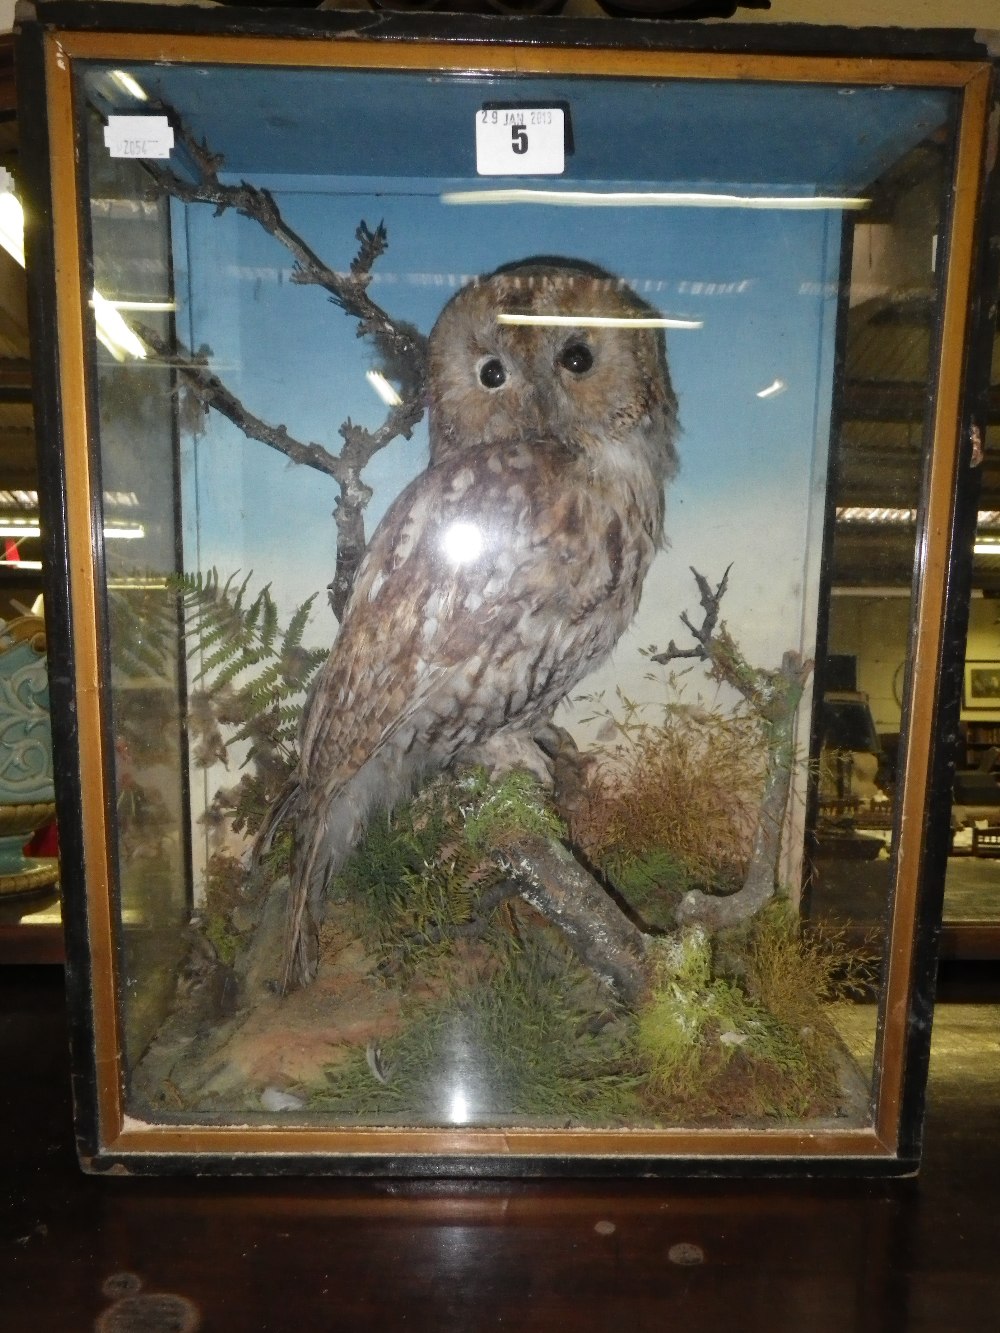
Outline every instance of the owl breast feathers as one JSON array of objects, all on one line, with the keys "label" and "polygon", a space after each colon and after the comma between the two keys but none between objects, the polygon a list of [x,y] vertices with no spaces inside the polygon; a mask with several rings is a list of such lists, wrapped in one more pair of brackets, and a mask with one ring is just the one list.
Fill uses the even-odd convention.
[{"label": "owl breast feathers", "polygon": [[646,572],[663,539],[664,485],[675,469],[676,405],[659,330],[648,325],[656,313],[610,275],[589,265],[542,259],[505,268],[464,288],[445,306],[430,336],[430,465],[399,495],[372,536],[331,654],[319,675],[304,716],[294,809],[296,825],[289,907],[285,985],[311,980],[317,964],[317,925],[328,880],[353,848],[373,807],[393,805],[418,779],[485,745],[515,753],[577,683],[607,657],[636,612]]}]

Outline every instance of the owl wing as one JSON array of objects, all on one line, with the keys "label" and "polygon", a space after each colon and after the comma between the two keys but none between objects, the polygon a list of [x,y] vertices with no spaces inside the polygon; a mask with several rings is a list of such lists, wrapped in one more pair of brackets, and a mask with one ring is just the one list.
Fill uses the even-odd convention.
[{"label": "owl wing", "polygon": [[[585,475],[565,443],[535,440],[473,449],[422,474],[394,501],[372,538],[335,644],[311,699],[301,738],[300,780],[305,788],[321,785],[328,793],[344,782],[384,745],[416,722],[435,699],[440,703],[439,735],[491,728],[485,685],[500,693],[518,669],[515,656],[540,609],[578,615],[589,599],[581,584],[593,585],[595,597],[614,579],[615,550],[604,544],[605,567],[583,558],[596,515],[586,493]],[[471,716],[448,715],[447,708],[466,709],[476,700]]]}]

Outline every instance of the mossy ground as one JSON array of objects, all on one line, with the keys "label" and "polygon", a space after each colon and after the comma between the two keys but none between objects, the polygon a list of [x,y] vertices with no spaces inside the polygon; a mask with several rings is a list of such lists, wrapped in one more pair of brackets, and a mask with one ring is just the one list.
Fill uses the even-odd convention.
[{"label": "mossy ground", "polygon": [[[520,772],[491,783],[482,771],[433,780],[407,805],[371,819],[366,836],[332,886],[323,1013],[327,1072],[299,1082],[311,1105],[350,1118],[454,1119],[459,1090],[470,1118],[594,1124],[829,1115],[837,1109],[839,1043],[826,1015],[845,962],[831,945],[803,938],[795,920],[776,905],[739,932],[710,939],[675,927],[676,904],[692,888],[725,894],[741,884],[754,832],[767,758],[760,720],[747,710],[727,714],[684,704],[682,683],[670,678],[672,704],[650,713],[619,694],[613,711],[592,699],[606,741],[591,758],[566,828],[534,780]],[[215,574],[179,584],[202,661],[190,719],[199,763],[223,759],[232,744],[247,754],[238,786],[220,791],[205,820],[251,834],[260,826],[292,766],[302,692],[323,656],[300,646],[311,603],[304,603],[282,631],[268,588],[251,597],[248,580],[221,585]],[[650,993],[634,1012],[617,1007],[593,974],[575,959],[560,934],[520,899],[506,892],[502,851],[528,832],[569,842],[655,944]],[[286,872],[290,839],[284,834],[248,884],[246,869],[222,840],[208,866],[200,925],[220,966],[235,975],[260,946],[262,914],[281,929],[264,887]],[[296,1008],[263,988],[259,999],[275,1020],[267,1040],[280,1047],[280,1014]],[[314,1017],[304,1003],[298,1041]]]},{"label": "mossy ground", "polygon": [[[538,788],[522,774],[491,785],[481,773],[439,780],[390,818],[378,818],[331,890],[376,963],[372,983],[400,992],[399,1028],[377,1044],[351,1050],[307,1091],[309,1107],[349,1119],[446,1123],[451,1119],[572,1125],[675,1124],[687,1121],[789,1119],[835,1115],[840,1103],[841,1045],[826,1012],[848,961],[835,942],[805,938],[785,904],[775,903],[741,931],[710,939],[700,931],[665,933],[655,950],[653,987],[637,1013],[613,1005],[606,990],[569,952],[558,933],[518,898],[480,915],[490,891],[503,880],[503,868],[490,850],[519,827],[559,832],[559,825]],[[621,898],[638,882],[642,917],[668,925],[679,889],[675,879],[659,873],[654,853],[614,879]],[[677,860],[662,852],[660,863],[676,867]]]}]

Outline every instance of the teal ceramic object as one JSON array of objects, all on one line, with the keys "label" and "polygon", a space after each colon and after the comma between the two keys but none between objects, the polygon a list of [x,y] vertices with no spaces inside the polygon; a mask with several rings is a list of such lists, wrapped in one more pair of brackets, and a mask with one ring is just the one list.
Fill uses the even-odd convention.
[{"label": "teal ceramic object", "polygon": [[53,772],[44,622],[38,617],[24,616],[0,626],[0,893],[21,892],[52,883],[56,878],[56,863],[50,859],[26,859],[22,849],[28,838],[54,816]]}]

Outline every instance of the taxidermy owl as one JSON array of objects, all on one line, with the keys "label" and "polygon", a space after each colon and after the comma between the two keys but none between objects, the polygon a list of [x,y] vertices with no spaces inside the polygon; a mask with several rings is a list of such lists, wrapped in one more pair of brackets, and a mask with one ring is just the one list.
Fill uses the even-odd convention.
[{"label": "taxidermy owl", "polygon": [[675,471],[676,402],[667,367],[662,332],[648,323],[657,314],[619,280],[592,265],[544,257],[509,266],[465,286],[442,310],[429,341],[430,466],[399,494],[371,538],[334,645],[306,705],[291,813],[295,820],[284,986],[309,981],[315,973],[326,885],[355,845],[371,812],[401,800],[418,780],[464,758],[539,768],[531,734],[580,680],[607,658],[636,612],[645,575],[663,539],[665,483]]}]

